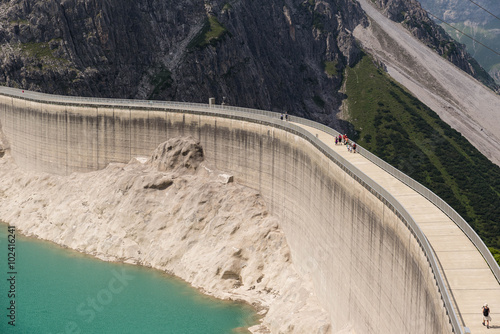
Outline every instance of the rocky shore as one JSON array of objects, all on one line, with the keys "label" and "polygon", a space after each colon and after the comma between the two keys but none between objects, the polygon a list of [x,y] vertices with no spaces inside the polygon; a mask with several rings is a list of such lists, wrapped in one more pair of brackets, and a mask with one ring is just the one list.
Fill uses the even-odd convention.
[{"label": "rocky shore", "polygon": [[0,161],[0,217],[8,223],[14,225],[24,234],[55,242],[60,245],[90,254],[106,261],[120,261],[156,268],[184,279],[205,293],[222,299],[239,300],[253,305],[262,316],[261,323],[248,329],[253,333],[331,333],[330,318],[318,303],[307,277],[301,277],[296,273],[284,233],[280,229],[279,220],[268,212],[262,197],[255,191],[235,183],[231,176],[214,169],[204,160],[202,147],[192,138],[174,138],[160,145],[150,157],[138,157],[126,164],[115,163],[100,171],[62,176],[25,171],[18,168],[7,150],[2,150]]}]

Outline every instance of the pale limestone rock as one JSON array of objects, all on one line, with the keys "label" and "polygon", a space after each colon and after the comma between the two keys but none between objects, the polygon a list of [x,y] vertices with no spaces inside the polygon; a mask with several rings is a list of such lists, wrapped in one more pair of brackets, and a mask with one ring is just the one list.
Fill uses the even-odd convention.
[{"label": "pale limestone rock", "polygon": [[69,176],[62,176],[28,172],[18,169],[8,154],[0,159],[0,217],[27,235],[53,241],[63,246],[75,249],[107,261],[119,261],[153,267],[182,278],[204,292],[218,298],[244,301],[254,306],[263,317],[261,324],[249,328],[252,333],[299,333],[316,334],[331,333],[329,317],[319,304],[308,279],[298,276],[294,269],[285,236],[280,229],[278,220],[269,214],[262,198],[257,192],[233,182],[220,182],[221,172],[207,166],[203,159],[203,149],[193,138],[170,140],[160,145],[148,160],[133,159],[129,164],[111,164],[104,170],[82,174],[74,173]]},{"label": "pale limestone rock", "polygon": [[230,183],[234,181],[234,179],[233,175],[227,174],[219,174],[217,180],[218,178],[218,181],[224,184]]}]

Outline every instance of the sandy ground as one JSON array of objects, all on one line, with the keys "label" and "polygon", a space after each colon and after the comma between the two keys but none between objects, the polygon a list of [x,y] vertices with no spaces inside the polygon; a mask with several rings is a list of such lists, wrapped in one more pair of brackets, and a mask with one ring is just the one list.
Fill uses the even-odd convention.
[{"label": "sandy ground", "polygon": [[450,63],[416,39],[403,27],[385,17],[366,0],[357,0],[371,19],[371,25],[367,28],[359,26],[354,30],[354,35],[368,52],[384,63],[389,74],[439,115],[442,119],[468,139],[474,146],[493,162],[500,166],[500,96],[496,94],[476,80]]},{"label": "sandy ground", "polygon": [[9,224],[14,225],[24,234],[47,240],[110,261],[119,261],[157,268],[184,279],[203,292],[218,298],[244,301],[254,306],[263,317],[262,323],[249,329],[254,333],[292,333],[325,334],[331,333],[330,318],[320,305],[307,277],[299,277],[295,270],[285,236],[281,230],[277,218],[269,214],[262,198],[257,192],[233,182],[228,175],[215,170],[204,160],[201,146],[192,138],[174,138],[160,145],[151,157],[134,159],[128,164],[111,164],[103,170],[87,173],[74,173],[68,176],[62,176],[24,171],[17,167],[7,151],[0,159],[0,217]]}]

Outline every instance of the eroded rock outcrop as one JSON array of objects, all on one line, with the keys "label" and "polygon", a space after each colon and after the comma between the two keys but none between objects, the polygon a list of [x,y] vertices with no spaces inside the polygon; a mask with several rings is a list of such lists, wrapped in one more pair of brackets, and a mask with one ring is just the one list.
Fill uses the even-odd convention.
[{"label": "eroded rock outcrop", "polygon": [[111,164],[104,170],[82,174],[72,173],[70,177],[28,172],[18,169],[7,153],[0,161],[0,217],[24,233],[93,255],[105,260],[120,261],[154,267],[182,278],[206,293],[220,298],[246,301],[256,307],[264,316],[262,324],[252,327],[253,333],[330,333],[329,317],[319,305],[308,280],[298,276],[293,267],[290,251],[278,220],[268,213],[264,201],[257,192],[233,182],[222,183],[219,179],[220,173],[203,161],[203,149],[193,138],[176,138],[161,144],[149,159],[134,159],[128,164]]},{"label": "eroded rock outcrop", "polygon": [[195,172],[198,167],[204,160],[203,150],[199,143],[193,137],[189,137],[185,138],[173,138],[159,145],[155,150],[150,158],[147,162],[152,168],[161,171],[177,173],[183,174]]}]

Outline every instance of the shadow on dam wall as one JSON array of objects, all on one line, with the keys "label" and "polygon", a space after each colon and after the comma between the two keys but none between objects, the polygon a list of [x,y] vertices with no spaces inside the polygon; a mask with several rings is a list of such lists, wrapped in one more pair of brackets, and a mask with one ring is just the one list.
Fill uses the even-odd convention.
[{"label": "shadow on dam wall", "polygon": [[331,317],[334,332],[351,325],[356,333],[451,333],[452,329],[432,272],[426,257],[415,238],[391,207],[334,163],[308,140],[279,126],[273,126],[244,115],[226,117],[201,111],[160,108],[140,108],[106,105],[80,105],[43,103],[0,95],[0,122],[16,163],[25,169],[63,174],[101,169],[111,162],[128,162],[132,157],[149,155],[159,143],[173,137],[190,135],[201,141],[207,159],[219,169],[234,174],[235,181],[260,191],[273,214],[279,217],[292,253],[293,264],[299,272],[312,280],[315,292]]}]

